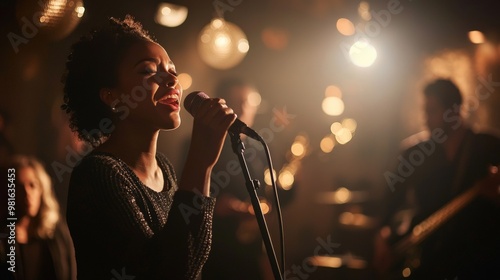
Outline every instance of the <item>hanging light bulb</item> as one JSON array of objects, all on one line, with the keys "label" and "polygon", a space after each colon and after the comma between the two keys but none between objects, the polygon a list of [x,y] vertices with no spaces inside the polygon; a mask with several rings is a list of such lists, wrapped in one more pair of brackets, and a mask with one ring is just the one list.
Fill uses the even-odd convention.
[{"label": "hanging light bulb", "polygon": [[245,56],[249,49],[249,44],[246,36],[242,30],[239,27],[220,18],[215,18],[211,23],[204,27],[200,34],[198,42],[198,50],[203,61],[212,67],[218,69],[228,69],[233,67],[240,63]]},{"label": "hanging light bulb", "polygon": [[155,19],[156,23],[169,27],[176,27],[182,24],[186,20],[188,13],[188,8],[184,6],[175,5],[170,3],[160,3],[158,7],[157,13]]},{"label": "hanging light bulb", "polygon": [[373,46],[367,41],[362,39],[354,43],[351,47],[349,51],[349,56],[351,60],[356,66],[363,67],[368,67],[372,65],[375,61],[377,57],[377,52],[374,46]]}]

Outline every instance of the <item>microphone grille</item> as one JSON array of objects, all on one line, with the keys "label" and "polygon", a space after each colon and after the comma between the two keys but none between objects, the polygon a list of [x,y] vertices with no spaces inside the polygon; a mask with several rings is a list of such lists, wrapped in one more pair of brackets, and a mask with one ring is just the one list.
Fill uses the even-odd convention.
[{"label": "microphone grille", "polygon": [[200,106],[202,101],[209,98],[209,96],[202,91],[194,91],[196,92],[192,92],[188,95],[186,97],[184,101],[184,106],[189,113],[193,115],[198,110]]}]

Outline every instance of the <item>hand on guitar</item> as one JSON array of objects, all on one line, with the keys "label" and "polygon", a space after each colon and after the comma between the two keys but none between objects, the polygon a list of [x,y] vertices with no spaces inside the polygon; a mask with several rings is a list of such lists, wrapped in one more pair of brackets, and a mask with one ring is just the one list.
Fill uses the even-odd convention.
[{"label": "hand on guitar", "polygon": [[480,188],[479,193],[484,197],[494,202],[498,206],[500,206],[500,174],[498,166],[492,166],[489,171],[489,175],[477,183],[481,185]]}]

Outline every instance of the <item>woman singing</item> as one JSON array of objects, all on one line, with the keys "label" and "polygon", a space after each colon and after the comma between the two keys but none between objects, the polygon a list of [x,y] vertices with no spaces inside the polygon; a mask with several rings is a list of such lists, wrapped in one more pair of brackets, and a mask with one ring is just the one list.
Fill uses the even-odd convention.
[{"label": "woman singing", "polygon": [[66,65],[63,109],[70,115],[70,126],[80,137],[96,148],[75,167],[71,177],[68,201],[67,220],[75,246],[77,263],[78,279],[197,279],[210,251],[212,218],[215,200],[209,197],[210,173],[219,156],[228,128],[237,116],[225,104],[225,100],[216,98],[204,100],[195,114],[190,147],[185,166],[178,185],[173,168],[165,156],[157,152],[157,141],[160,130],[172,130],[180,125],[180,104],[182,89],[177,78],[175,66],[165,50],[131,17],[127,16],[123,21],[111,18],[108,26],[87,35],[74,44]]}]

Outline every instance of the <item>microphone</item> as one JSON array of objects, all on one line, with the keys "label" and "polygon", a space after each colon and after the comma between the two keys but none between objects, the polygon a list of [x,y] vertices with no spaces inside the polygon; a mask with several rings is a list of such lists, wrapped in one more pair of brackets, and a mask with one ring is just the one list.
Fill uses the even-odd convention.
[{"label": "microphone", "polygon": [[[189,113],[194,116],[194,115],[198,110],[203,100],[211,98],[208,95],[201,91],[194,91],[186,96],[184,102],[184,106]],[[228,131],[233,134],[244,134],[256,140],[260,141],[262,138],[252,129],[248,127],[245,123],[238,119],[237,118],[229,128]]]}]

